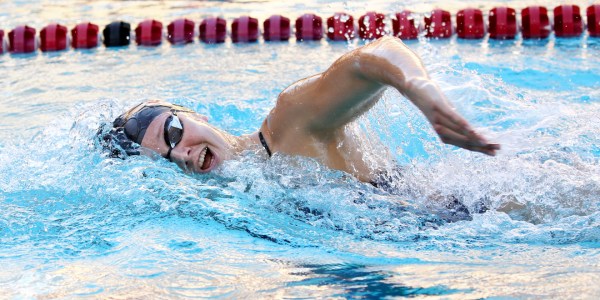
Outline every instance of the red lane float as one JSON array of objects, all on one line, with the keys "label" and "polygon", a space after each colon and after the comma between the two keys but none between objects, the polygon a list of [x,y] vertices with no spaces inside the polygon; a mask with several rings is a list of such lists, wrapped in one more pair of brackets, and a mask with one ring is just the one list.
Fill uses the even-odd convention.
[{"label": "red lane float", "polygon": [[582,18],[580,12],[580,8],[576,5],[562,5],[554,8],[554,29],[556,37],[573,37],[580,36],[583,31],[583,25]]},{"label": "red lane float", "polygon": [[311,40],[318,40],[322,39],[323,33],[322,22],[322,18],[314,14],[304,14],[296,20],[295,24],[296,32],[296,38],[298,41]]},{"label": "red lane float", "polygon": [[52,24],[46,25],[40,32],[40,47],[43,52],[54,51],[59,51],[67,49],[67,33],[68,29],[64,26],[57,24]]},{"label": "red lane float", "polygon": [[242,16],[233,20],[232,27],[231,38],[234,43],[241,42],[256,42],[259,36],[258,23],[258,19],[247,16]]},{"label": "red lane float", "polygon": [[212,44],[217,43],[223,43],[226,38],[226,20],[222,18],[216,17],[211,17],[203,20],[199,26],[199,36],[200,40],[206,43]]},{"label": "red lane float", "polygon": [[488,18],[489,22],[489,28],[490,38],[495,39],[514,39],[516,35],[517,31],[516,11],[512,8],[508,7],[497,7],[490,10]]},{"label": "red lane float", "polygon": [[4,32],[1,28],[0,31],[0,54],[3,54],[4,50],[4,39],[3,41],[4,36]]},{"label": "red lane float", "polygon": [[589,35],[593,37],[600,37],[600,4],[595,4],[597,5],[592,5],[588,7],[586,11],[588,27]]},{"label": "red lane float", "polygon": [[373,12],[369,12],[364,15],[360,17],[358,21],[359,25],[359,37],[362,39],[376,39],[381,37],[385,35],[385,26],[384,21],[385,17],[384,14]]},{"label": "red lane float", "polygon": [[167,37],[168,41],[172,44],[181,44],[192,43],[193,41],[194,28],[195,24],[194,22],[188,19],[182,18],[183,19],[178,19],[171,22],[167,27]]},{"label": "red lane float", "polygon": [[[553,8],[554,24],[551,28],[547,9],[542,6],[532,6],[524,8],[521,12],[521,30],[524,39],[537,38],[547,38],[553,29],[557,37],[576,37],[581,35],[584,29],[580,8],[576,5],[561,5]],[[489,31],[491,39],[515,39],[517,32],[517,22],[515,9],[508,7],[495,7],[489,11]],[[456,18],[456,31],[459,38],[470,39],[479,39],[484,37],[485,29],[482,10],[470,8],[458,11]],[[423,25],[427,38],[447,38],[454,34],[450,12],[435,8],[430,15],[425,16]],[[332,40],[349,40],[355,38],[356,30],[353,17],[349,14],[338,12],[327,19],[327,37]],[[26,26],[20,26],[7,33],[7,50],[14,53],[27,53],[35,51],[35,39],[36,29]],[[67,28],[58,24],[51,24],[40,30],[40,48],[43,52],[64,50],[67,46]],[[323,36],[322,18],[314,14],[304,14],[295,21],[296,40],[320,40]],[[260,33],[258,20],[248,16],[242,16],[233,20],[231,37],[233,42],[256,42]],[[386,35],[383,13],[369,12],[359,18],[358,36],[362,39],[375,39]],[[223,43],[227,35],[226,29],[227,21],[222,18],[214,17],[203,20],[199,27],[199,39],[207,43]],[[73,49],[98,47],[98,25],[87,22],[76,25],[71,31]],[[291,34],[290,19],[279,15],[273,15],[264,21],[264,41],[281,40],[288,40]],[[155,20],[145,20],[135,28],[137,44],[149,46],[160,45],[162,38],[162,23]],[[393,35],[402,39],[414,39],[418,37],[419,31],[409,10],[394,14],[391,25]],[[167,39],[174,44],[193,42],[194,22],[187,19],[178,19],[168,25]],[[129,40],[129,24],[124,22],[112,22],[103,30],[106,46],[127,45]],[[588,7],[586,11],[589,35],[593,37],[600,37],[600,4],[595,4]],[[4,53],[4,31],[0,30],[0,54]]]},{"label": "red lane float", "polygon": [[526,8],[521,11],[522,25],[522,32],[523,38],[527,39],[534,38],[547,38],[550,33],[550,26],[546,8],[541,6],[531,6]]},{"label": "red lane float", "polygon": [[138,45],[145,46],[156,46],[162,43],[162,31],[163,27],[162,23],[156,20],[144,20],[143,22],[139,23],[135,30],[136,36],[136,41]]},{"label": "red lane float", "polygon": [[479,39],[483,38],[485,34],[485,30],[483,20],[483,14],[481,10],[477,9],[470,9],[459,10],[456,16],[457,32],[458,38],[469,39]]},{"label": "red lane float", "polygon": [[9,42],[9,51],[13,53],[30,53],[35,51],[35,38],[36,30],[33,28],[25,25],[17,27],[9,32],[8,36]]},{"label": "red lane float", "polygon": [[290,36],[290,19],[280,15],[273,15],[267,19],[263,23],[264,32],[263,36],[266,41],[285,41],[289,40]]},{"label": "red lane float", "polygon": [[394,18],[392,18],[392,27],[394,36],[403,39],[418,39],[418,30],[414,23],[414,19],[411,12],[407,10],[395,14]]},{"label": "red lane float", "polygon": [[434,9],[429,17],[425,16],[424,19],[426,37],[431,38],[447,38],[451,37],[452,33],[452,25],[450,12],[439,9]]},{"label": "red lane float", "polygon": [[345,40],[350,40],[355,38],[355,34],[354,19],[351,15],[344,13],[338,12],[332,16],[327,19],[327,35],[330,40],[340,41]]},{"label": "red lane float", "polygon": [[72,40],[71,43],[73,48],[78,49],[87,49],[97,47],[98,43],[98,37],[99,27],[96,25],[88,22],[76,25],[71,31]]}]

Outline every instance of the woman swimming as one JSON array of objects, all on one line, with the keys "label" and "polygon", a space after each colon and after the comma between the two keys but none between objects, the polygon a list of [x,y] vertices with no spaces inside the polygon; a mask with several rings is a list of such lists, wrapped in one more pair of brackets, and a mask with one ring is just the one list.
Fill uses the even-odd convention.
[{"label": "woman swimming", "polygon": [[160,155],[174,162],[187,172],[204,173],[212,171],[224,161],[235,157],[244,150],[262,147],[267,154],[280,153],[310,157],[333,169],[342,170],[365,182],[373,182],[380,176],[384,163],[368,159],[360,140],[346,130],[346,125],[368,111],[381,97],[386,87],[390,86],[396,89],[417,106],[431,124],[443,142],[489,155],[494,155],[501,145],[491,143],[474,131],[465,119],[455,112],[438,87],[429,77],[418,56],[397,38],[384,37],[369,44],[344,54],[324,72],[298,81],[281,92],[275,105],[256,132],[248,135],[235,136],[210,124],[206,117],[183,107],[155,100],[145,102],[133,108],[115,120],[112,131],[103,137],[115,155],[134,154]]}]

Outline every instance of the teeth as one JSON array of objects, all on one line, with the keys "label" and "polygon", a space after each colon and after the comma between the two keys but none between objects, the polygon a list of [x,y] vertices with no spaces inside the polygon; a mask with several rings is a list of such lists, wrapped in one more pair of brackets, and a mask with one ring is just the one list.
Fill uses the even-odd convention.
[{"label": "teeth", "polygon": [[205,157],[207,152],[207,148],[204,148],[199,157],[198,162],[199,162],[199,166],[202,167],[204,163]]}]

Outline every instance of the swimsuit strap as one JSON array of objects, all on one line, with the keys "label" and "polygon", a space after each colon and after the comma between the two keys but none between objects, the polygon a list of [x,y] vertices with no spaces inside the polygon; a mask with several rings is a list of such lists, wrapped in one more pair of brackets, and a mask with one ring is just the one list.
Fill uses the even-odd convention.
[{"label": "swimsuit strap", "polygon": [[262,133],[262,132],[259,131],[258,135],[261,143],[265,149],[269,156],[269,157],[272,156],[272,153]]}]

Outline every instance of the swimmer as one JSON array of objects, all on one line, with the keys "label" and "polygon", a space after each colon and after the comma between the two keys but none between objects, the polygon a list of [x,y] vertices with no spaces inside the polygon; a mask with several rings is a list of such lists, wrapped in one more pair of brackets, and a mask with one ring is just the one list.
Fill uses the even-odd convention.
[{"label": "swimmer", "polygon": [[157,100],[145,102],[131,109],[116,119],[110,132],[103,137],[114,156],[140,154],[159,155],[175,163],[186,172],[199,173],[211,172],[225,161],[234,158],[245,150],[259,149],[269,156],[278,153],[311,157],[330,168],[343,171],[364,182],[375,182],[382,171],[383,164],[368,158],[359,139],[345,130],[346,126],[373,107],[379,100],[387,87],[395,88],[418,108],[432,125],[442,142],[493,156],[501,148],[499,144],[490,143],[473,129],[466,120],[455,111],[439,88],[429,77],[419,57],[399,39],[391,37],[383,37],[369,44],[344,54],[324,72],[298,81],[281,92],[274,106],[256,132],[248,135],[235,136],[210,124],[207,117],[180,106]]}]

